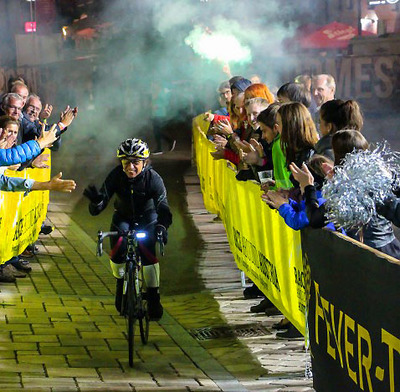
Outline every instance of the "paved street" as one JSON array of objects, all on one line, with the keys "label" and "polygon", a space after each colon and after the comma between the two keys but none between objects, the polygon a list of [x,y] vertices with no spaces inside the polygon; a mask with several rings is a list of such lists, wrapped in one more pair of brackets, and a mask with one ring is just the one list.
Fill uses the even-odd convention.
[{"label": "paved street", "polygon": [[113,294],[115,282],[109,270],[107,257],[95,257],[95,241],[72,220],[69,213],[72,207],[63,203],[51,203],[48,218],[57,228],[51,235],[41,236],[39,241],[40,255],[31,262],[33,269],[28,278],[18,279],[16,284],[1,284],[0,343],[0,390],[6,392],[23,390],[34,391],[300,391],[311,391],[312,381],[304,379],[305,365],[309,358],[304,349],[304,341],[278,340],[270,326],[280,320],[279,316],[270,317],[248,313],[249,308],[260,300],[243,300],[240,274],[230,253],[223,225],[214,221],[215,215],[208,214],[204,208],[197,176],[192,168],[185,176],[188,210],[204,242],[199,262],[199,272],[205,288],[199,292],[164,295],[162,299],[166,311],[160,323],[151,323],[149,344],[143,346],[138,337],[134,369],[129,368],[127,361],[126,322],[115,312]]}]

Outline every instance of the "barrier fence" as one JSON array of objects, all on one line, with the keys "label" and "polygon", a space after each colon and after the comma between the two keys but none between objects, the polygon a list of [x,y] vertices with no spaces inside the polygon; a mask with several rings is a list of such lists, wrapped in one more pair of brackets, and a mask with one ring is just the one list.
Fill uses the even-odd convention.
[{"label": "barrier fence", "polygon": [[261,199],[260,186],[250,181],[240,181],[236,180],[234,171],[229,168],[229,164],[224,160],[215,161],[210,154],[214,149],[214,145],[204,136],[209,124],[205,122],[201,114],[193,120],[193,135],[195,155],[205,206],[211,212],[218,214],[224,223],[231,250],[238,266],[288,318],[304,335],[305,331],[305,310],[306,302],[304,284],[304,269],[302,257],[300,232],[295,231],[288,227],[276,211],[270,209]]},{"label": "barrier fence", "polygon": [[224,223],[231,250],[239,269],[244,271],[295,326],[304,334],[306,313],[312,357],[314,387],[318,392],[359,391],[400,392],[400,265],[399,261],[340,234],[326,230],[303,229],[301,233],[289,228],[278,214],[261,201],[259,185],[236,180],[235,173],[224,160],[214,161],[210,154],[215,146],[204,136],[209,124],[200,115],[193,120],[193,140],[195,157],[205,205],[210,212],[218,214]]},{"label": "barrier fence", "polygon": [[[46,217],[48,202],[49,204],[49,191],[38,191],[30,192],[26,195],[22,192],[10,192],[0,191],[0,265],[23,252],[27,246],[33,243],[37,240],[41,226]],[[18,171],[6,170],[4,174],[7,176],[28,179],[33,179],[39,181],[49,181],[51,168],[47,169],[26,169],[22,171]],[[50,152],[46,150],[49,155],[50,158]]]},{"label": "barrier fence", "polygon": [[348,238],[325,230],[309,230],[302,231],[302,245],[305,258],[310,265],[311,279],[308,321],[314,378],[314,388],[319,392],[356,391],[395,392],[400,391],[400,262],[392,258]]}]

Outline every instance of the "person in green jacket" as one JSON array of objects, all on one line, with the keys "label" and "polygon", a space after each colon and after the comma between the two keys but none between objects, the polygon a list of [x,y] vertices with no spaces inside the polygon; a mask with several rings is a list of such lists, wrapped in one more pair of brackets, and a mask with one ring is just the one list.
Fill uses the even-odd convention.
[{"label": "person in green jacket", "polygon": [[286,165],[286,158],[281,148],[280,138],[280,134],[278,133],[277,118],[278,111],[282,104],[275,102],[258,115],[258,123],[260,124],[260,128],[262,132],[262,137],[268,144],[272,144],[272,158],[274,182],[268,184],[266,186],[287,189],[289,189],[293,186],[289,178],[291,174]]}]

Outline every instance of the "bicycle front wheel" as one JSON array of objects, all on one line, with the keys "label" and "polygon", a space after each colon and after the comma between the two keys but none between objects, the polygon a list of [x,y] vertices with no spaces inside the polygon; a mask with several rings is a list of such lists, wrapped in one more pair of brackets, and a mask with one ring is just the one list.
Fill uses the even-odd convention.
[{"label": "bicycle front wheel", "polygon": [[127,324],[128,341],[129,359],[129,363],[130,367],[133,367],[134,345],[135,327],[137,315],[136,313],[137,299],[135,288],[136,274],[136,270],[131,262],[128,269],[128,282],[126,299],[127,311]]},{"label": "bicycle front wheel", "polygon": [[148,311],[147,302],[148,301],[143,298],[142,286],[141,287],[141,297],[140,295],[141,300],[139,322],[141,340],[143,344],[147,344],[149,335],[149,318]]}]

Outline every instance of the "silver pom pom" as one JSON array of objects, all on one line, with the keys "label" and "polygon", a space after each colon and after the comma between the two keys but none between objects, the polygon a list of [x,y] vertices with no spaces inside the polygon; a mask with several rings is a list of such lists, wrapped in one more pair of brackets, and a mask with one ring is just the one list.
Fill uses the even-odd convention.
[{"label": "silver pom pom", "polygon": [[323,196],[326,200],[326,214],[328,221],[333,223],[336,227],[345,229],[358,228],[368,223],[376,213],[376,205],[382,204],[386,199],[394,196],[393,189],[398,188],[400,184],[400,180],[397,176],[400,166],[400,154],[396,152],[391,152],[386,142],[384,142],[376,147],[373,151],[357,151],[346,155],[343,165],[339,167],[335,167],[335,173],[333,179],[326,182],[322,189]]}]

